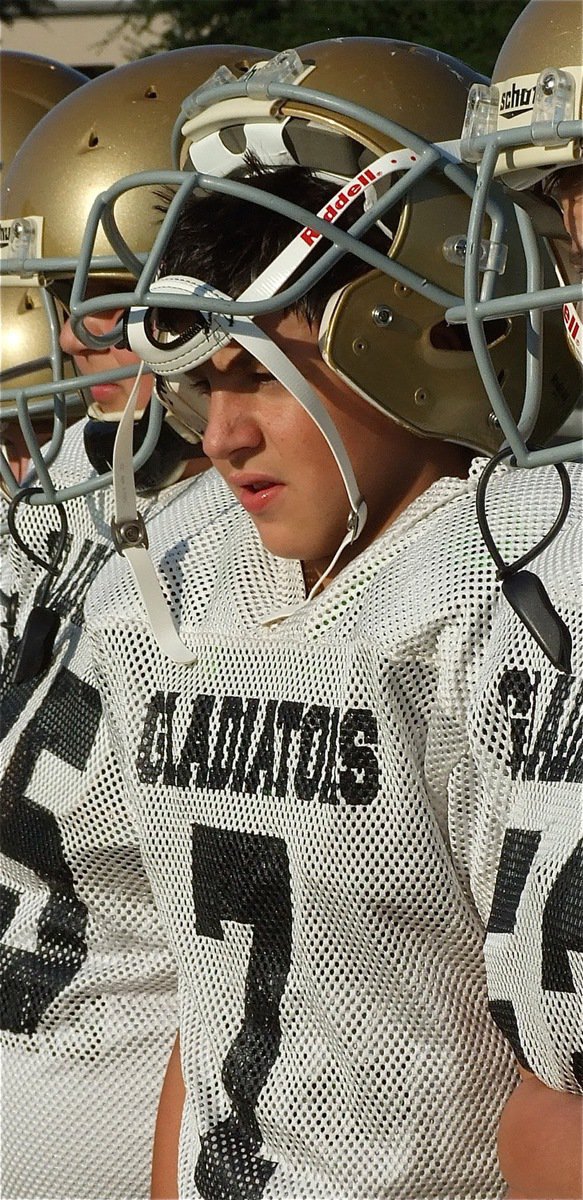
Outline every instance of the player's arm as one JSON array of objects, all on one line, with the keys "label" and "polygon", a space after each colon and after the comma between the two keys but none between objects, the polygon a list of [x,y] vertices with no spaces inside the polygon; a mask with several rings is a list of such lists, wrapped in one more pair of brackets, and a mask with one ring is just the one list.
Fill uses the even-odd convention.
[{"label": "player's arm", "polygon": [[583,1195],[583,1096],[554,1090],[547,1087],[531,1073],[521,1070],[521,1081],[510,1097],[503,1111],[498,1133],[498,1149],[501,1172],[509,1185],[507,1200],[579,1200]]},{"label": "player's arm", "polygon": [[178,1150],[185,1091],[180,1062],[180,1044],[177,1036],[168,1064],[161,1093],[156,1123],[153,1154],[151,1196],[153,1200],[175,1200],[178,1196]]}]

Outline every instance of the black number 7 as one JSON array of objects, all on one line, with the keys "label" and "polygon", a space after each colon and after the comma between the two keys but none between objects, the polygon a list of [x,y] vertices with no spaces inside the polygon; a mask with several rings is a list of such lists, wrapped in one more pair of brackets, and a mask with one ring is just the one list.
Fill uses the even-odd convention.
[{"label": "black number 7", "polygon": [[203,1134],[194,1180],[203,1200],[259,1200],[277,1165],[257,1155],[262,1141],[254,1107],[278,1054],[281,1037],[279,1008],[290,967],[292,919],[288,855],[285,844],[280,838],[195,826],[193,832],[193,890],[197,920],[197,935],[223,940],[222,920],[249,924],[254,930],[245,984],[244,1021],[224,1060],[221,1078],[232,1105],[231,1115]]}]

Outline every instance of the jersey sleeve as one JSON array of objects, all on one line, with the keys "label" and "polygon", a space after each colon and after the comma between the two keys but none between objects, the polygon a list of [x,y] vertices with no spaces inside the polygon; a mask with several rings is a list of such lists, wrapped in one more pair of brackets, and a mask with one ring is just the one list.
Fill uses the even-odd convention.
[{"label": "jersey sleeve", "polygon": [[[480,872],[490,883],[478,898],[486,926],[485,952],[490,1008],[494,1019],[511,1043],[518,1060],[551,1087],[579,1092],[583,1087],[583,678],[580,562],[581,554],[580,531],[573,521],[542,558],[536,568],[572,636],[572,674],[562,674],[552,666],[502,596],[496,608],[488,647],[471,698],[468,716],[469,746],[481,811],[491,813],[491,837],[496,848],[494,870]],[[489,854],[487,826],[481,836],[475,830],[474,851],[483,867]]]}]

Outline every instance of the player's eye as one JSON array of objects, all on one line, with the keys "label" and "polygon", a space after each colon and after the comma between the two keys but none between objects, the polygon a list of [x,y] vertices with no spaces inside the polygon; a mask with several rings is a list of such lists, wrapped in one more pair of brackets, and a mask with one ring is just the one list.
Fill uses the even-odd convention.
[{"label": "player's eye", "polygon": [[277,382],[274,376],[267,370],[261,368],[250,371],[249,378],[253,386],[258,388],[268,386]]}]

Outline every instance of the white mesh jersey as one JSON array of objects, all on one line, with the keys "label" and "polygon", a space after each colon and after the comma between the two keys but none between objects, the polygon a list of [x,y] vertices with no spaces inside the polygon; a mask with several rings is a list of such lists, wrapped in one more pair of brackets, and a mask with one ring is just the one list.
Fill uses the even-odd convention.
[{"label": "white mesh jersey", "polygon": [[[52,662],[45,672],[14,687],[11,678],[22,632],[44,575],[14,550],[12,567],[19,600],[15,635],[7,650],[3,675],[0,891],[0,1022],[2,1034],[2,1195],[5,1200],[141,1200],[149,1195],[151,1147],[158,1097],[177,1022],[175,967],[141,861],[136,833],[110,747],[88,656],[81,612],[88,585],[110,557],[114,571],[126,565],[113,554],[109,526],[111,494],[103,491],[68,503],[69,537],[63,568],[46,601],[61,616]],[[49,508],[20,507],[19,528],[35,551],[45,558],[58,523]],[[53,477],[63,486],[89,474],[81,423],[69,431]],[[147,521],[156,508],[170,503],[183,484],[145,505]]]},{"label": "white mesh jersey", "polygon": [[[278,625],[261,625],[266,614],[304,599],[300,565],[271,557],[244,513],[212,472],[202,484],[195,512],[185,496],[151,525],[152,549],[184,639],[197,654],[192,666],[173,665],[158,649],[129,576],[111,585],[104,570],[91,594],[88,626],[104,698],[155,891],[180,964],[182,1064],[188,1091],[181,1148],[181,1196],[215,1200],[490,1200],[504,1192],[496,1167],[495,1136],[499,1113],[514,1079],[509,1049],[488,1013],[483,952],[484,929],[493,904],[511,786],[501,791],[480,760],[495,755],[509,707],[476,707],[480,686],[499,682],[520,663],[546,674],[542,653],[520,624],[507,645],[489,638],[500,608],[493,565],[481,541],[474,512],[476,480],[440,480],[332,582],[320,597]],[[550,527],[560,500],[555,474],[501,473],[489,493],[489,512],[509,559],[516,558]],[[562,1053],[545,1026],[542,1056]],[[557,597],[567,622],[581,602]]]},{"label": "white mesh jersey", "polygon": [[583,1092],[583,504],[580,467],[572,472],[576,488],[567,525],[538,560],[535,567],[567,623],[573,640],[572,674],[558,673],[544,656],[537,654],[510,607],[502,601],[496,611],[488,656],[478,681],[469,716],[470,747],[486,794],[497,807],[504,830],[493,896],[488,908],[485,952],[491,1012],[513,1045],[519,1061],[553,1088]]},{"label": "white mesh jersey", "polygon": [[8,506],[8,499],[0,487],[0,661],[2,663],[12,637],[16,606],[16,595],[14,589],[13,575],[9,561],[10,538],[6,522]]}]

